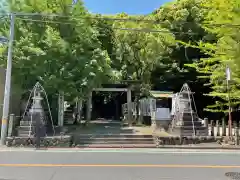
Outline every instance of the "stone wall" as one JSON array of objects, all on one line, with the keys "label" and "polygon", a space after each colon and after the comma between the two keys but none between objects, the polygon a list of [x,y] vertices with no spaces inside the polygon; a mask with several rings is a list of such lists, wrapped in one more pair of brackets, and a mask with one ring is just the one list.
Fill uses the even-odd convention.
[{"label": "stone wall", "polygon": [[192,137],[194,136],[186,137],[174,136],[176,137],[154,137],[154,140],[156,144],[156,146],[167,145],[186,145],[193,144],[208,143],[212,143],[217,142],[215,143],[221,142],[223,141],[223,137],[219,137],[205,136],[198,136]]},{"label": "stone wall", "polygon": [[[156,147],[166,146],[169,145],[191,145],[205,143],[221,144],[224,140],[223,137],[213,137],[209,136],[203,137],[179,137],[175,136],[177,137],[153,137],[156,145]],[[66,147],[64,148],[73,147],[80,147],[80,145],[78,146],[76,140],[74,143],[74,138],[71,136],[65,135],[61,135],[63,136],[58,136],[46,137],[42,138],[41,142],[41,146],[44,147]],[[21,137],[8,137],[6,141],[6,145],[9,147],[35,147],[36,143],[36,142],[35,138]]]},{"label": "stone wall", "polygon": [[[67,136],[59,136],[45,137],[41,139],[41,146],[44,147],[71,147],[72,145],[72,138],[73,137],[65,135]],[[6,146],[11,147],[35,147],[36,145],[36,140],[35,138],[23,137],[7,137],[6,142]]]}]

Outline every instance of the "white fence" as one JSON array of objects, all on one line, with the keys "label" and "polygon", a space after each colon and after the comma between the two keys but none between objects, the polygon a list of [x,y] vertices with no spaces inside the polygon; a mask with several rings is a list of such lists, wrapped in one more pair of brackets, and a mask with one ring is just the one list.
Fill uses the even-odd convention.
[{"label": "white fence", "polygon": [[[229,126],[224,122],[226,121],[222,121],[221,125],[219,120],[215,121],[211,120],[210,124],[206,125],[208,126],[208,132],[209,136],[229,136],[231,135],[229,130]],[[234,137],[236,134],[240,134],[239,124],[238,126],[237,123],[234,123],[232,126],[231,130],[232,130],[231,132]],[[207,124],[206,122],[205,124]]]},{"label": "white fence", "polygon": [[[144,98],[139,101],[139,115],[142,116],[153,116],[155,111],[156,111],[156,100],[151,98]],[[137,113],[136,109],[137,105],[136,107],[136,102],[131,102],[131,109],[133,116],[136,116],[136,111]],[[122,105],[122,114],[124,115],[128,114],[128,103],[126,103]]]}]

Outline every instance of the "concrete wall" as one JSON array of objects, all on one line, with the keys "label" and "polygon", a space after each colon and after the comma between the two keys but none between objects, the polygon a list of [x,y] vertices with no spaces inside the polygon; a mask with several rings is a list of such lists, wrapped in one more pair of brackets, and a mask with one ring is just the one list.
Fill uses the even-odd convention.
[{"label": "concrete wall", "polygon": [[[18,116],[20,115],[20,106],[21,90],[17,86],[12,83],[11,90],[10,103],[10,107],[9,111],[10,115],[12,113]],[[5,76],[6,70],[4,68],[0,67],[0,119],[2,118],[2,114],[3,102],[4,96],[5,80]]]}]

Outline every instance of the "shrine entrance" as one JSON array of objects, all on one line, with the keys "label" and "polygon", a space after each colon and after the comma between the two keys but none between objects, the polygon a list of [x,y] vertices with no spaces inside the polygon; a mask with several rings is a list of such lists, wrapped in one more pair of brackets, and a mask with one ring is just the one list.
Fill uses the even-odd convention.
[{"label": "shrine entrance", "polygon": [[105,119],[116,120],[120,120],[122,116],[122,104],[126,103],[127,101],[127,93],[125,92],[113,92],[93,91],[92,96],[92,119]]},{"label": "shrine entrance", "polygon": [[[80,119],[88,121],[95,120],[98,118],[102,118],[112,120],[116,119],[120,119],[120,118],[122,114],[122,104],[127,104],[127,114],[126,119],[129,123],[132,119],[132,89],[133,89],[131,85],[123,84],[106,84],[101,88],[94,88],[88,95],[88,97],[85,102],[81,100],[77,101],[75,107],[77,114],[80,114]],[[63,126],[64,124],[64,107],[63,109],[64,103],[64,95],[59,94],[59,115],[58,122],[59,126]]]},{"label": "shrine entrance", "polygon": [[[114,120],[120,120],[121,116],[122,108],[122,104],[126,103],[129,104],[128,110],[129,109],[131,113],[132,92],[132,87],[124,84],[106,84],[101,88],[95,88],[89,95],[88,102],[87,100],[86,107],[86,120],[93,120],[99,118],[109,119]],[[130,113],[129,112],[128,119],[132,119],[132,114]]]}]

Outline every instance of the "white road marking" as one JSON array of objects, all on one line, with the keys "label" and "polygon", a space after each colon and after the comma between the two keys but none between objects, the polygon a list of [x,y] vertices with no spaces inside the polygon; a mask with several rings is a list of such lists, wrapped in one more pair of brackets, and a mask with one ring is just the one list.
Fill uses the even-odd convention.
[{"label": "white road marking", "polygon": [[101,149],[95,148],[97,149],[92,148],[84,149],[53,149],[42,149],[38,150],[31,148],[33,149],[27,148],[2,148],[4,149],[0,149],[0,152],[27,152],[46,153],[146,153],[151,154],[149,153],[158,154],[240,154],[240,151],[238,150],[214,150],[194,149],[187,149],[189,150],[183,149],[111,149],[113,148],[107,149]]}]

